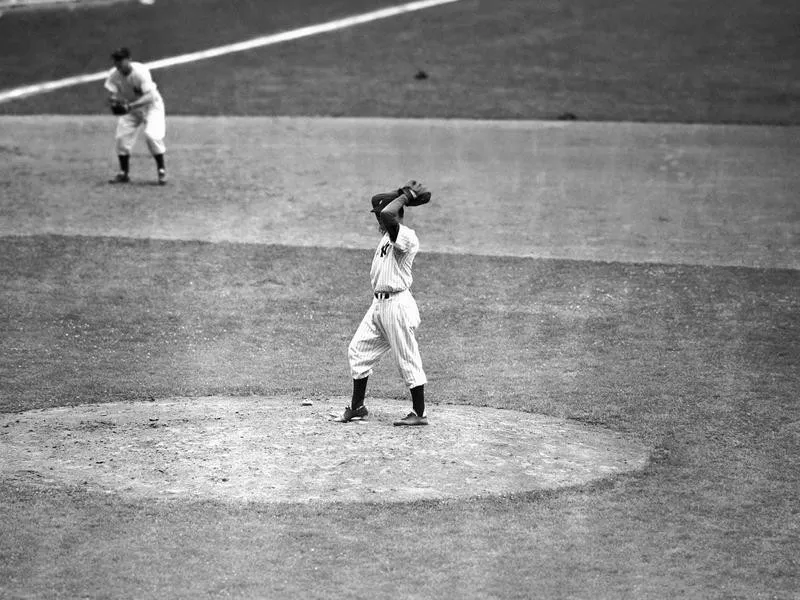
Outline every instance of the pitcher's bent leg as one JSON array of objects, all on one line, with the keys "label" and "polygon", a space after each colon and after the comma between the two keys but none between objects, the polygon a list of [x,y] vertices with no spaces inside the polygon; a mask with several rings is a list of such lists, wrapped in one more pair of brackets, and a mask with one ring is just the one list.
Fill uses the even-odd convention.
[{"label": "pitcher's bent leg", "polygon": [[362,379],[370,376],[375,365],[382,355],[389,350],[389,344],[374,322],[374,307],[370,307],[360,324],[348,347],[348,355],[351,372],[353,379]]}]

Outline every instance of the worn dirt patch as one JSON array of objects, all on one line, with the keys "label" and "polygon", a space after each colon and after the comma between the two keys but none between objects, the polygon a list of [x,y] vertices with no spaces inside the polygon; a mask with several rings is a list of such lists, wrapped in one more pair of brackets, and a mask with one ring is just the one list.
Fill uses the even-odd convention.
[{"label": "worn dirt patch", "polygon": [[[689,264],[799,269],[800,249],[797,240],[800,139],[798,128],[630,123],[349,118],[223,117],[169,117],[170,185],[155,190],[146,150],[137,145],[132,185],[110,191],[103,168],[114,169],[109,145],[113,136],[113,121],[107,116],[50,116],[0,117],[0,144],[14,149],[24,139],[24,155],[4,154],[7,187],[0,196],[0,236],[52,234],[375,249],[374,218],[368,213],[370,195],[414,176],[434,190],[430,204],[406,212],[406,223],[420,234],[421,255],[434,252],[615,262]],[[328,200],[332,184],[339,191],[336,210],[319,211]]]},{"label": "worn dirt patch", "polygon": [[174,398],[142,403],[114,403],[42,410],[0,416],[0,477],[52,485],[76,484],[124,496],[266,502],[394,502],[501,494],[550,489],[581,484],[645,467],[650,450],[639,441],[616,432],[523,412],[456,405],[436,405],[429,407],[430,426],[417,428],[394,428],[391,421],[409,411],[405,402],[369,398],[370,420],[362,423],[339,424],[329,421],[329,414],[341,411],[346,398],[317,399],[312,406],[301,406],[300,398],[210,397],[204,398]]}]

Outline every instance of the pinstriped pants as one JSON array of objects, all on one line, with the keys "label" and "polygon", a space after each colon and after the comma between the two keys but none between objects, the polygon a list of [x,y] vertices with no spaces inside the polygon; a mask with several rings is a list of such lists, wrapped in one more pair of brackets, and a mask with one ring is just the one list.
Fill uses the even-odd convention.
[{"label": "pinstriped pants", "polygon": [[152,155],[163,154],[166,150],[164,139],[166,132],[165,111],[163,102],[156,102],[143,109],[135,110],[119,117],[115,136],[116,144],[116,151],[118,155],[129,155],[136,141],[140,129],[143,125],[144,133],[148,148]]},{"label": "pinstriped pants", "polygon": [[417,305],[410,291],[404,291],[385,299],[374,299],[370,307],[361,322],[348,348],[348,355],[353,379],[362,379],[371,375],[374,367],[382,355],[391,349],[406,387],[411,388],[425,384],[427,380],[423,369],[415,332],[420,323],[420,318]]}]

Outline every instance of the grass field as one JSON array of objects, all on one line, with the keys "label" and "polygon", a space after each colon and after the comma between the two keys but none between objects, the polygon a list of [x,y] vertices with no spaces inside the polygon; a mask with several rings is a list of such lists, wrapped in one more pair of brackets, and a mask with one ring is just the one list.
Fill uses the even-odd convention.
[{"label": "grass field", "polygon": [[[151,186],[152,165],[139,153],[134,162],[135,185],[116,191],[103,184],[112,165],[109,117],[41,117],[41,113],[87,113],[102,100],[92,86],[0,106],[0,111],[35,114],[0,120],[0,412],[182,395],[346,395],[350,386],[344,349],[369,299],[367,272],[375,230],[361,196],[411,172],[434,182],[435,202],[408,215],[424,242],[414,269],[423,321],[419,334],[431,401],[492,406],[547,414],[630,434],[654,447],[646,470],[589,486],[495,498],[397,504],[277,505],[135,500],[42,483],[35,472],[0,478],[0,598],[271,597],[340,598],[798,598],[798,562],[800,279],[798,275],[797,128],[580,123],[512,123],[244,118],[245,114],[289,115],[549,117],[568,109],[583,118],[797,124],[797,7],[779,2],[688,3],[529,3],[511,0],[500,3],[472,1],[335,35],[159,73],[171,112],[227,117],[170,119],[170,186]],[[237,2],[233,13],[216,0],[159,0],[155,5],[0,17],[0,88],[103,67],[104,56],[123,34],[134,47],[147,44],[154,58],[373,8],[379,2],[277,3],[268,14],[254,2]],[[393,366],[386,360],[369,383],[372,396],[405,397]],[[62,51],[29,43],[34,36],[50,36]],[[426,83],[409,78],[419,66],[432,72]]]},{"label": "grass field", "polygon": [[[554,118],[569,111],[584,120],[800,124],[800,38],[797,34],[800,4],[781,0],[733,0],[723,3],[689,0],[578,1],[466,0],[436,9],[215,60],[155,72],[172,114],[512,118]],[[126,42],[146,61],[396,4],[385,0],[287,1],[271,2],[267,11],[259,0],[159,0],[152,8],[135,3],[75,12],[11,14],[0,18],[0,89],[107,68],[109,49]],[[104,111],[102,88],[95,83],[0,106],[0,113],[83,113]],[[429,79],[417,82],[413,77],[419,68],[429,73]],[[49,44],[31,44],[30,39],[49,39]]]},{"label": "grass field", "polygon": [[[123,502],[81,491],[41,488],[27,478],[3,482],[3,539],[4,588],[10,593],[115,596],[281,595],[373,597],[376,589],[388,597],[467,596],[528,597],[532,588],[544,597],[662,597],[682,593],[695,597],[791,597],[796,580],[797,407],[798,304],[796,271],[615,264],[428,254],[420,256],[418,297],[426,324],[419,334],[429,372],[431,399],[505,407],[570,417],[638,434],[658,448],[647,472],[606,485],[546,496],[386,507],[232,507],[221,504]],[[282,247],[49,236],[4,239],[3,410],[183,394],[237,393],[346,394],[349,383],[342,351],[365,303],[360,273],[370,253]],[[404,394],[387,363],[374,378],[371,394],[400,397]],[[353,582],[345,571],[358,564],[359,577]]]}]

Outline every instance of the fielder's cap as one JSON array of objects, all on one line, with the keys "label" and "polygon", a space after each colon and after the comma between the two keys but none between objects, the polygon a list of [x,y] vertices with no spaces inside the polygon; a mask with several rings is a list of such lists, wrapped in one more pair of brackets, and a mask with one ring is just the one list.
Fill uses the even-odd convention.
[{"label": "fielder's cap", "polygon": [[125,59],[129,59],[131,56],[130,50],[126,47],[121,47],[114,50],[111,54],[112,59],[116,61]]},{"label": "fielder's cap", "polygon": [[371,198],[372,208],[371,212],[375,213],[379,213],[390,203],[399,196],[399,191],[393,191],[395,192],[381,193],[377,194]]}]

